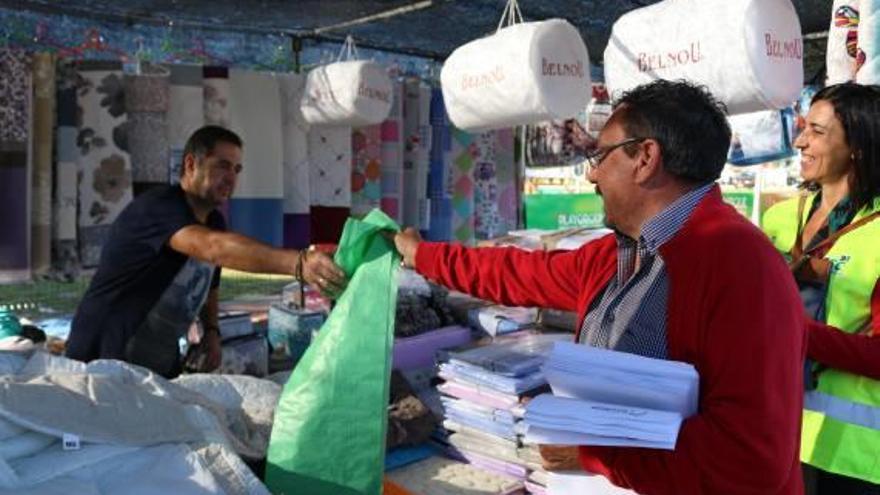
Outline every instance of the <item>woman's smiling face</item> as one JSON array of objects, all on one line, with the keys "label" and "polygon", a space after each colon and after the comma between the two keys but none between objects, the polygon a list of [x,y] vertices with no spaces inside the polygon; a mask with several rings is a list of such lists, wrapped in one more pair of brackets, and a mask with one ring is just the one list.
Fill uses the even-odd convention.
[{"label": "woman's smiling face", "polygon": [[820,184],[834,183],[847,176],[853,169],[852,153],[846,139],[845,131],[841,122],[835,113],[833,105],[825,100],[819,100],[811,106],[806,119],[806,126],[803,132],[799,135],[794,144],[801,152],[802,157],[801,166],[801,176],[806,181]]}]

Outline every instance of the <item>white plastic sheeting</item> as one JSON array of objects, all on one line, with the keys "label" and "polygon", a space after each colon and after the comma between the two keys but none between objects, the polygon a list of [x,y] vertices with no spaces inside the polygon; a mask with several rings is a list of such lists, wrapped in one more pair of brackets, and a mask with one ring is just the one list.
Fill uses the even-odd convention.
[{"label": "white plastic sheeting", "polygon": [[100,360],[85,364],[35,351],[27,360],[23,353],[0,352],[0,398],[0,494],[56,494],[166,493],[185,494],[268,494],[264,485],[254,477],[238,455],[254,458],[264,457],[273,413],[281,387],[269,381],[237,376],[191,375],[170,382],[144,369],[117,361]]}]

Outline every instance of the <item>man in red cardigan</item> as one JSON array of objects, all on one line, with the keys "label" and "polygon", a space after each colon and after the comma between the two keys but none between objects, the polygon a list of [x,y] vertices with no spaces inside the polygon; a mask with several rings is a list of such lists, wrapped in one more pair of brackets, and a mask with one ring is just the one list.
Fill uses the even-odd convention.
[{"label": "man in red cardigan", "polygon": [[576,339],[585,344],[692,363],[700,374],[699,411],[683,423],[674,451],[637,448],[541,446],[546,467],[553,469],[583,468],[642,494],[801,494],[803,489],[798,458],[805,345],[804,324],[798,294],[785,263],[762,233],[723,201],[715,183],[725,163],[731,134],[721,105],[705,89],[683,82],[655,81],[624,94],[599,137],[597,152],[590,156],[589,178],[603,197],[606,224],[616,232],[574,251],[528,252],[512,248],[466,248],[459,245],[423,242],[411,228],[394,238],[405,263],[432,280],[457,290],[506,305],[547,307],[579,312],[581,324]]}]

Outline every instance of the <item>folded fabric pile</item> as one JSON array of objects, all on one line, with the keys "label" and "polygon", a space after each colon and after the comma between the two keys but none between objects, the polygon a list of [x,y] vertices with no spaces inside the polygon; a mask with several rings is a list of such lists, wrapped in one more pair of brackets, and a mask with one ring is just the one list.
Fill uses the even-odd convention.
[{"label": "folded fabric pile", "polygon": [[497,338],[492,343],[463,351],[449,352],[445,361],[440,364],[439,376],[446,381],[437,387],[442,396],[444,419],[443,441],[449,454],[474,466],[517,480],[522,489],[528,483],[540,490],[539,483],[529,476],[542,469],[540,457],[535,446],[524,446],[517,427],[522,417],[524,400],[546,390],[546,381],[541,368],[554,343],[571,337],[564,334],[534,334],[521,332],[509,336]]},{"label": "folded fabric pile", "polygon": [[695,369],[689,364],[640,356],[565,342],[557,342],[542,370],[554,394],[544,394],[529,402],[521,429],[527,442],[569,445],[599,445],[673,449],[683,420],[696,412],[700,379]]}]

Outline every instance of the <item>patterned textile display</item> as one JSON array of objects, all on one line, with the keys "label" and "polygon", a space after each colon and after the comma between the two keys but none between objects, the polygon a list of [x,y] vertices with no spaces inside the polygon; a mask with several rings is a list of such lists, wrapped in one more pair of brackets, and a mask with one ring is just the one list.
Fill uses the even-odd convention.
[{"label": "patterned textile display", "polygon": [[828,33],[827,52],[826,59],[827,75],[826,84],[830,85],[853,80],[856,72],[856,60],[858,52],[859,36],[860,9],[859,0],[834,0],[832,8],[831,21]]},{"label": "patterned textile display", "polygon": [[351,205],[352,149],[351,143],[352,127],[313,126],[308,133],[308,144],[311,204],[310,215],[310,234],[312,243],[338,243],[345,221],[350,214]]},{"label": "patterned textile display", "polygon": [[474,142],[476,146],[475,153],[475,165],[473,170],[474,188],[474,232],[477,239],[488,239],[502,234],[499,224],[497,168],[496,154],[497,148],[496,131],[482,132],[475,136]]},{"label": "patterned textile display", "polygon": [[30,222],[29,199],[30,193],[29,146],[31,119],[31,93],[32,89],[31,70],[31,57],[22,50],[12,49],[0,49],[0,123],[0,208],[3,212],[3,226],[0,230],[0,283],[24,281],[30,279]]},{"label": "patterned textile display", "polygon": [[858,30],[858,48],[856,58],[856,81],[861,84],[880,84],[880,0],[860,0],[860,18]]},{"label": "patterned textile display", "polygon": [[163,67],[147,66],[141,74],[128,74],[124,76],[125,87],[124,92],[127,117],[127,142],[130,155],[134,193],[136,195],[155,185],[168,182],[168,158],[169,148],[167,134],[167,113],[169,109],[170,85],[169,71]]},{"label": "patterned textile display", "polygon": [[351,127],[319,126],[313,126],[308,133],[308,145],[311,205],[351,208],[351,164],[352,156],[351,139],[352,131]]},{"label": "patterned textile display", "polygon": [[381,154],[382,176],[381,180],[382,192],[381,206],[383,211],[398,223],[402,222],[402,204],[403,179],[404,146],[403,139],[403,103],[404,91],[403,80],[392,80],[393,103],[388,117],[381,125]]},{"label": "patterned textile display", "polygon": [[452,187],[452,219],[451,230],[452,240],[467,244],[473,243],[475,236],[475,216],[474,212],[476,195],[474,180],[475,164],[494,173],[494,164],[487,161],[485,154],[489,151],[486,141],[491,141],[492,131],[474,135],[456,128],[452,128],[452,160],[450,164],[450,175]]},{"label": "patterned textile display", "polygon": [[352,129],[352,175],[351,179],[352,203],[351,213],[356,216],[365,215],[375,208],[379,208],[382,195],[381,184],[381,125],[375,125]]},{"label": "patterned textile display", "polygon": [[53,131],[56,120],[55,106],[56,90],[55,56],[50,53],[35,53],[33,57],[33,116],[32,165],[31,266],[33,274],[44,274],[49,271],[51,263],[52,188]]},{"label": "patterned textile display", "polygon": [[278,75],[281,93],[282,113],[283,169],[283,246],[299,248],[309,246],[309,222],[308,218],[310,203],[310,185],[307,140],[308,127],[300,111],[300,100],[304,90],[305,76],[293,73]]},{"label": "patterned textile display", "polygon": [[58,64],[57,69],[57,101],[56,162],[54,180],[53,214],[52,219],[52,272],[69,279],[77,276],[80,264],[77,246],[77,209],[78,187],[77,174],[79,151],[77,144],[78,127],[77,120],[77,95],[78,81],[83,82],[73,66],[68,64]]},{"label": "patterned textile display", "polygon": [[496,173],[497,189],[498,235],[505,235],[510,231],[518,228],[519,193],[517,167],[514,150],[514,129],[500,129],[495,132],[496,144],[495,148],[496,158]]},{"label": "patterned textile display", "polygon": [[77,88],[78,104],[81,119],[77,139],[79,151],[78,167],[79,179],[79,239],[80,259],[84,267],[92,267],[98,264],[102,247],[112,223],[132,198],[132,182],[127,142],[124,85],[121,63],[115,62],[94,62],[80,62],[77,67],[81,81]]},{"label": "patterned textile display", "polygon": [[419,228],[427,225],[427,189],[431,134],[430,121],[430,87],[417,79],[406,79],[404,86],[404,104],[403,108],[404,124],[404,158],[403,219],[404,225]]},{"label": "patterned textile display", "polygon": [[283,160],[281,98],[278,79],[273,74],[231,69],[229,73],[229,104],[230,128],[243,139],[243,170],[238,177],[237,188],[229,204],[229,223],[231,229],[275,246],[282,246]]},{"label": "patterned textile display", "polygon": [[167,179],[170,183],[178,183],[183,159],[183,151],[186,141],[193,132],[204,125],[205,121],[204,102],[204,85],[203,70],[201,66],[191,65],[171,65],[170,70],[169,103],[167,118],[167,132],[166,137],[169,148],[168,154]]},{"label": "patterned textile display", "polygon": [[449,166],[452,144],[451,129],[445,109],[442,93],[438,87],[431,90],[430,109],[431,142],[428,184],[428,207],[430,215],[428,228],[422,227],[423,233],[428,240],[437,241],[444,241],[451,239],[451,220],[452,216],[451,191],[451,180]]}]

